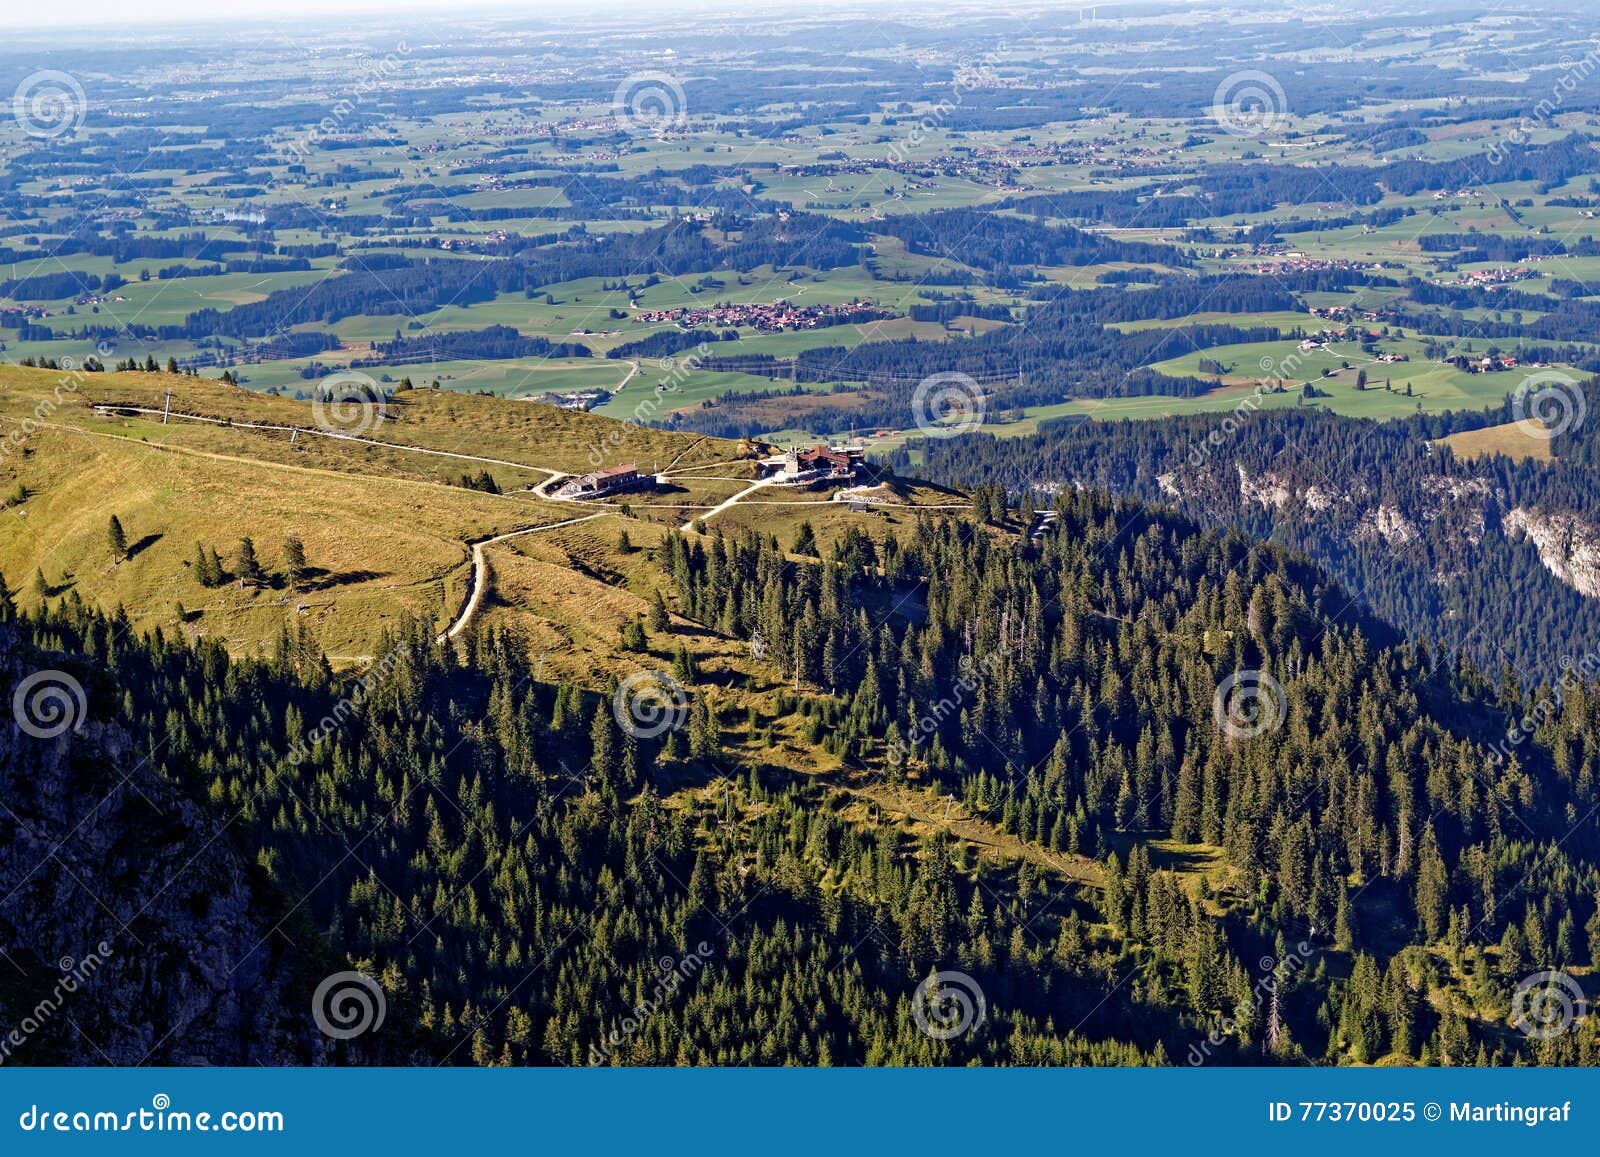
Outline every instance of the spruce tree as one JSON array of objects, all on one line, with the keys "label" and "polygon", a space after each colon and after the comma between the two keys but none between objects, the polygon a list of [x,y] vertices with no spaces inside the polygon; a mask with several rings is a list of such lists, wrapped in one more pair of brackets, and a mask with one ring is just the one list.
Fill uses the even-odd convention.
[{"label": "spruce tree", "polygon": [[236,572],[241,582],[252,583],[260,583],[266,576],[257,559],[252,539],[247,536],[240,540],[237,562]]},{"label": "spruce tree", "polygon": [[648,626],[650,631],[658,634],[667,632],[670,628],[670,614],[661,592],[658,587],[654,592],[649,613]]},{"label": "spruce tree", "polygon": [[297,589],[304,578],[307,568],[307,562],[302,541],[296,536],[290,535],[285,538],[283,554],[283,561],[285,578],[291,588]]}]

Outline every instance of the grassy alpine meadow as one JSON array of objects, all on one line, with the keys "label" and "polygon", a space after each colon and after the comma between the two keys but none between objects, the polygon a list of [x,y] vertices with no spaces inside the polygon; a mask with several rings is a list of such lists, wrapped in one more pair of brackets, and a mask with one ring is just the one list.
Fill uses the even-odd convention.
[{"label": "grassy alpine meadow", "polygon": [[[0,566],[19,586],[18,599],[27,607],[74,594],[90,605],[123,610],[136,630],[162,629],[184,638],[208,637],[244,654],[272,644],[283,629],[305,623],[333,659],[349,663],[372,655],[380,634],[415,615],[443,625],[464,589],[465,541],[555,516],[560,512],[421,482],[355,476],[55,428],[31,436],[25,459],[7,461],[4,484],[13,494],[0,535]],[[234,572],[244,538],[249,538],[268,576],[205,587],[195,576],[197,550],[215,550]],[[290,536],[301,540],[310,570],[297,584],[283,578],[281,554]],[[112,518],[123,528],[128,550],[119,557],[107,542]],[[70,472],[49,466],[51,462],[72,461]]]},{"label": "grassy alpine meadow", "polygon": [[[122,607],[139,630],[158,626],[220,641],[245,653],[273,642],[282,629],[304,627],[343,663],[369,656],[380,635],[417,616],[443,627],[452,621],[471,585],[470,542],[510,531],[561,522],[590,512],[536,497],[533,488],[560,474],[586,472],[593,454],[604,463],[652,454],[663,468],[736,459],[737,447],[716,448],[704,438],[663,434],[549,407],[424,391],[390,400],[384,416],[349,438],[320,433],[311,405],[181,376],[153,374],[72,374],[13,368],[0,383],[0,420],[10,438],[3,468],[9,515],[0,549],[0,572],[29,581],[18,597],[41,604],[70,594],[108,610]],[[743,484],[703,476],[702,470],[675,487],[671,522],[723,500]],[[300,541],[310,570],[300,581],[288,580],[280,557],[290,536]],[[205,585],[195,575],[197,551],[216,551],[230,580]],[[248,537],[265,573],[254,580],[238,575],[239,551]],[[485,473],[501,493],[481,493],[461,484]],[[113,517],[127,540],[125,556],[109,545]],[[172,417],[161,421],[170,390]]]},{"label": "grassy alpine meadow", "polygon": [[1529,460],[1543,462],[1553,461],[1555,457],[1549,437],[1536,425],[1524,421],[1458,433],[1443,440],[1457,456],[1471,460],[1501,456],[1517,461]]}]

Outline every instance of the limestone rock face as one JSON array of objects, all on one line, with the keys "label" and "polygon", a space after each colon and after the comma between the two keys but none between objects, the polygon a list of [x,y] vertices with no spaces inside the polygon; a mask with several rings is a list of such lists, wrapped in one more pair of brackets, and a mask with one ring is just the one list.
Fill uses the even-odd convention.
[{"label": "limestone rock face", "polygon": [[[104,692],[88,671],[74,670],[71,659],[23,650],[13,623],[0,624],[0,804],[0,1038],[15,1032],[0,1048],[9,1064],[173,1064],[282,1065],[314,1062],[322,1046],[308,1003],[316,978],[305,969],[305,955],[274,927],[278,919],[241,853],[239,828],[207,814],[162,768],[161,754],[134,751],[123,728],[104,721]],[[11,699],[20,681],[52,664],[92,692],[84,718],[60,736],[37,738],[15,724]]]},{"label": "limestone rock face", "polygon": [[1506,532],[1514,538],[1525,536],[1534,544],[1545,567],[1560,580],[1587,597],[1600,597],[1600,526],[1570,513],[1548,513],[1520,506],[1510,511],[1504,520]]}]

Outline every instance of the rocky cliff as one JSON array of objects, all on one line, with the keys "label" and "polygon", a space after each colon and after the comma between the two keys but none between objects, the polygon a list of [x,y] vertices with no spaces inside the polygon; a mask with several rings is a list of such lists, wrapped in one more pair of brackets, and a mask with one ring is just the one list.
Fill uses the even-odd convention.
[{"label": "rocky cliff", "polygon": [[65,656],[37,652],[20,637],[14,622],[0,625],[0,932],[0,1059],[22,1064],[286,1064],[315,1062],[323,1045],[308,1009],[316,976],[300,940],[304,930],[273,918],[285,905],[267,893],[240,852],[229,822],[212,816],[165,774],[161,751],[136,751],[105,707],[119,694]]}]

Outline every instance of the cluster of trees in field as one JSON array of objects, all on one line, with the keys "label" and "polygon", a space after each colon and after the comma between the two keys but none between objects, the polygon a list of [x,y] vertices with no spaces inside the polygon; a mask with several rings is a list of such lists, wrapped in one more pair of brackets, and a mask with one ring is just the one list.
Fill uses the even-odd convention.
[{"label": "cluster of trees in field", "polygon": [[[1237,240],[1253,244],[1271,243],[1285,234],[1329,231],[1357,226],[1367,226],[1378,229],[1415,215],[1417,210],[1409,206],[1395,206],[1387,208],[1377,208],[1367,212],[1292,218],[1262,222],[1245,229],[1237,234]],[[1218,241],[1218,229],[1190,229],[1187,238],[1198,241]]]},{"label": "cluster of trees in field", "polygon": [[1563,353],[1570,355],[1571,361],[1581,367],[1594,358],[1593,341],[1600,322],[1600,301],[1581,299],[1544,299],[1541,305],[1542,315],[1523,319],[1518,312],[1522,305],[1496,303],[1497,315],[1471,320],[1453,308],[1451,312],[1399,308],[1391,315],[1394,321],[1407,328],[1431,334],[1483,340],[1519,348],[1530,342],[1551,343],[1583,343],[1581,347]]},{"label": "cluster of trees in field", "polygon": [[1145,263],[1181,267],[1192,264],[1184,253],[1171,246],[1118,240],[1084,232],[1076,228],[1055,226],[978,209],[952,208],[929,212],[895,215],[873,225],[873,231],[903,240],[909,252],[951,260],[988,272],[994,285],[1013,286],[1030,266],[1086,265],[1113,262]]},{"label": "cluster of trees in field", "polygon": [[1295,311],[1304,308],[1298,292],[1322,286],[1298,286],[1276,277],[1268,278],[1246,275],[1172,276],[1155,275],[1145,272],[1139,278],[1154,283],[1147,287],[1108,286],[1085,290],[1053,290],[1045,300],[1056,305],[1055,315],[1105,325],[1130,321],[1179,319],[1203,312],[1246,314],[1258,312]]},{"label": "cluster of trees in field", "polygon": [[[475,192],[471,184],[447,185],[426,184],[426,208],[433,214],[453,222],[522,219],[533,217],[587,220],[635,215],[648,220],[650,208],[680,207],[695,211],[746,211],[753,202],[743,186],[754,182],[748,168],[696,165],[669,171],[658,169],[646,173],[620,175],[614,163],[597,163],[580,174],[528,175],[529,158],[525,155],[515,158],[471,164],[453,170],[455,176],[517,173],[517,183],[531,189],[558,189],[565,204],[546,206],[467,206],[457,199]],[[390,198],[395,204],[419,204],[407,190]]]},{"label": "cluster of trees in field", "polygon": [[1374,206],[1386,191],[1407,196],[1429,190],[1456,190],[1503,182],[1532,181],[1550,187],[1596,168],[1596,152],[1587,138],[1575,133],[1546,145],[1509,145],[1496,153],[1475,154],[1447,161],[1402,160],[1373,166],[1343,164],[1313,165],[1231,162],[1205,166],[1195,178],[1185,174],[1182,182],[1102,190],[1084,190],[1012,197],[996,206],[1071,220],[1083,220],[1125,227],[1180,228],[1194,219],[1267,212],[1285,204],[1297,206],[1335,201],[1353,206]]},{"label": "cluster of trees in field", "polygon": [[220,260],[234,254],[272,252],[274,247],[269,243],[264,246],[258,241],[209,236],[203,232],[192,232],[171,237],[116,231],[102,233],[90,228],[84,228],[44,248],[18,249],[0,248],[0,263],[17,264],[43,262],[55,257],[82,255],[109,257],[119,264],[143,260],[201,259]]},{"label": "cluster of trees in field", "polygon": [[1528,236],[1474,231],[1464,233],[1427,233],[1418,238],[1420,251],[1432,253],[1456,253],[1458,263],[1498,261],[1503,262],[1522,262],[1531,257],[1546,256],[1600,256],[1600,243],[1591,235],[1573,238],[1559,235],[1544,235]]},{"label": "cluster of trees in field", "polygon": [[[606,357],[617,359],[646,358],[662,358],[709,343],[739,341],[740,335],[736,329],[715,330],[708,328],[682,329],[674,327],[623,343],[607,351]],[[774,360],[770,354],[765,356],[766,361]],[[728,356],[737,356],[736,350]]]},{"label": "cluster of trees in field", "polygon": [[[1137,287],[1110,285],[1087,290],[1052,290],[1047,298],[1027,306],[1022,325],[954,343],[908,339],[864,343],[852,349],[829,346],[800,351],[791,371],[800,382],[865,382],[834,407],[818,406],[814,395],[805,397],[803,423],[824,433],[868,426],[910,427],[914,420],[912,407],[918,384],[929,375],[958,371],[979,381],[992,411],[1090,396],[1195,395],[1212,387],[1203,378],[1163,375],[1146,369],[1151,363],[1216,346],[1301,336],[1262,325],[1197,324],[1123,332],[1110,326],[1121,322],[1186,318],[1198,312],[1251,313],[1300,309],[1299,293],[1349,285],[1351,275],[1329,270],[1275,279],[1235,275],[1195,277],[1134,271],[1133,275],[1154,285]],[[747,436],[785,425],[784,399],[800,393],[786,389],[725,394],[714,408],[675,413],[669,420],[674,426],[720,436]],[[957,300],[911,307],[914,318],[947,320],[972,311]],[[980,315],[1010,320],[1011,309],[997,305]],[[759,373],[760,365],[741,367]],[[774,375],[781,368],[769,359]]]},{"label": "cluster of trees in field", "polygon": [[510,326],[492,325],[478,330],[429,331],[415,336],[406,336],[397,330],[391,341],[374,343],[372,356],[355,359],[350,364],[355,368],[437,361],[475,360],[501,360],[525,357],[590,357],[592,352],[586,345],[576,342],[552,342],[546,338],[527,336]]},{"label": "cluster of trees in field", "polygon": [[33,300],[54,300],[99,291],[104,287],[104,280],[100,275],[67,271],[54,271],[20,278],[11,278],[0,281],[0,296],[22,301]]},{"label": "cluster of trees in field", "polygon": [[[215,547],[197,541],[190,572],[202,588],[216,588],[234,580],[243,586],[273,586],[284,584],[292,590],[301,589],[308,580],[326,573],[309,565],[302,539],[292,534],[284,537],[278,569],[274,571],[260,559],[254,540],[249,536],[241,537],[227,564]],[[119,560],[127,556],[126,539],[120,523],[114,515],[110,522],[108,538],[113,558]]]},{"label": "cluster of trees in field", "polygon": [[[141,269],[138,275],[141,280],[210,275],[226,272],[265,273],[310,270],[310,262],[305,255],[273,255],[276,248],[270,241],[206,237],[203,233],[188,234],[175,238],[119,233],[105,234],[87,231],[61,240],[50,249],[0,249],[0,264],[45,268],[76,255],[110,257],[119,264],[140,261],[176,260],[182,263]],[[126,284],[129,278],[118,272],[103,274],[55,269],[0,281],[0,296],[29,301],[50,301],[98,292],[111,293]]]},{"label": "cluster of trees in field", "polygon": [[957,318],[973,318],[1011,322],[1014,318],[1011,307],[1003,304],[978,303],[969,297],[950,300],[936,300],[928,304],[911,304],[908,309],[908,314],[913,320],[946,323]]},{"label": "cluster of trees in field", "polygon": [[268,336],[299,324],[329,324],[350,316],[404,312],[417,316],[447,304],[471,306],[504,293],[536,294],[547,286],[587,277],[669,276],[718,269],[744,270],[763,265],[829,268],[855,263],[865,234],[856,226],[817,215],[795,213],[787,217],[722,215],[708,222],[681,219],[639,232],[589,235],[487,262],[447,257],[416,259],[397,254],[373,254],[347,258],[348,271],[308,287],[275,291],[262,300],[224,311],[208,308],[191,313],[182,325],[154,327],[152,334],[165,340],[219,335],[243,338]]}]

